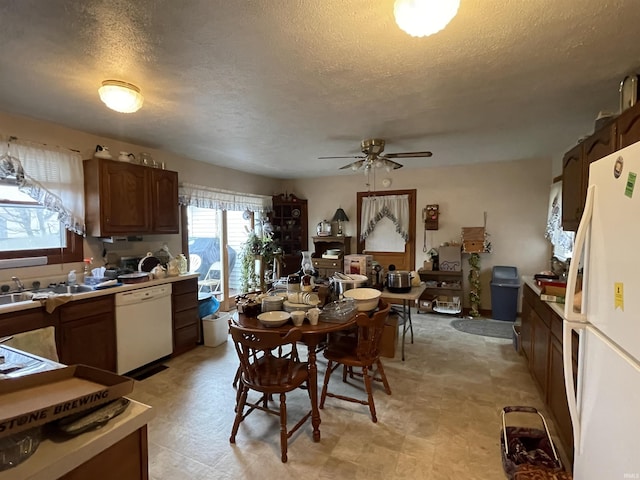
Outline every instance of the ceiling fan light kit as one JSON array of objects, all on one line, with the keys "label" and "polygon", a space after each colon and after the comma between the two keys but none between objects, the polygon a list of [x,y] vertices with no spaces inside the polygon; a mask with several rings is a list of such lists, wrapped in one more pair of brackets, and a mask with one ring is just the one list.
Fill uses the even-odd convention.
[{"label": "ceiling fan light kit", "polygon": [[403,165],[390,159],[393,158],[408,158],[431,157],[433,153],[428,151],[414,152],[392,153],[384,154],[385,140],[374,138],[372,139],[366,139],[361,142],[361,150],[364,155],[356,156],[318,157],[320,159],[354,158],[359,160],[339,168],[342,169],[349,169],[356,171],[362,168],[366,176],[373,168],[384,168],[388,172],[402,167]]},{"label": "ceiling fan light kit", "polygon": [[412,36],[417,37],[422,37],[434,34],[445,28],[448,24],[456,15],[460,4],[460,0],[396,0],[394,6],[394,14],[396,22],[400,29]]},{"label": "ceiling fan light kit", "polygon": [[129,83],[117,80],[104,80],[102,85],[98,90],[100,98],[106,106],[115,111],[122,113],[133,113],[139,110],[143,103],[144,99],[138,87]]}]

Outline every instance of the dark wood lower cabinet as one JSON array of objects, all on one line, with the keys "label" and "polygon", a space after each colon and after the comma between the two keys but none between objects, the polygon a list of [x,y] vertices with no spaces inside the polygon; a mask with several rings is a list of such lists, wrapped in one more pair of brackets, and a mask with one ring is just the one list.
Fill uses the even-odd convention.
[{"label": "dark wood lower cabinet", "polygon": [[113,294],[108,296],[67,303],[60,307],[60,317],[61,347],[59,351],[60,361],[66,365],[83,364],[115,372],[117,367],[116,346],[116,328],[115,324]]},{"label": "dark wood lower cabinet", "polygon": [[[562,323],[563,319],[547,303],[542,301],[534,290],[525,284],[523,291],[521,337],[522,352],[526,357],[531,374],[540,390],[548,410],[552,415],[557,434],[571,462],[573,458],[573,439],[572,424],[568,408],[564,380]],[[578,335],[574,333],[571,344],[573,367],[573,377],[576,382],[578,362]]]},{"label": "dark wood lower cabinet", "polygon": [[546,395],[547,388],[548,358],[549,350],[550,332],[548,327],[534,309],[531,315],[532,320],[531,325],[531,342],[532,346],[531,350],[532,354],[529,365],[533,376],[538,385]]},{"label": "dark wood lower cabinet", "polygon": [[129,435],[62,477],[61,480],[84,480],[89,479],[112,480],[148,480],[148,460],[147,427],[143,426]]},{"label": "dark wood lower cabinet", "polygon": [[198,287],[197,278],[193,278],[173,283],[172,292],[173,318],[173,356],[178,355],[196,347],[198,343],[200,328],[200,322],[198,306]]}]

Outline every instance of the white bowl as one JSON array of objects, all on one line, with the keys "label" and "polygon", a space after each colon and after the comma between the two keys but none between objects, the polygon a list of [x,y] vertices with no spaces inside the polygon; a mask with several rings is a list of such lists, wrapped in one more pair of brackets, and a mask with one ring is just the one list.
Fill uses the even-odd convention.
[{"label": "white bowl", "polygon": [[370,288],[354,288],[356,289],[351,289],[344,292],[344,297],[348,298],[352,298],[356,301],[356,305],[359,311],[364,312],[368,312],[373,310],[377,307],[379,298],[382,292],[376,289]]},{"label": "white bowl", "polygon": [[289,312],[279,311],[270,311],[259,314],[257,318],[261,322],[263,326],[268,327],[278,327],[284,325],[289,320],[290,316]]}]

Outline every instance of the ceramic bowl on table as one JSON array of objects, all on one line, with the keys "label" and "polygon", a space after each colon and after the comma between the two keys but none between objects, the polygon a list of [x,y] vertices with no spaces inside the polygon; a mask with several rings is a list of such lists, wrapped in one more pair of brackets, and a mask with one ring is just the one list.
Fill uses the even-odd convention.
[{"label": "ceramic bowl on table", "polygon": [[370,288],[357,288],[345,291],[343,297],[355,299],[358,311],[365,312],[373,311],[377,307],[379,298],[382,292],[376,289]]},{"label": "ceramic bowl on table", "polygon": [[269,311],[259,314],[257,317],[261,324],[266,327],[279,327],[285,324],[290,318],[290,313],[282,311]]}]

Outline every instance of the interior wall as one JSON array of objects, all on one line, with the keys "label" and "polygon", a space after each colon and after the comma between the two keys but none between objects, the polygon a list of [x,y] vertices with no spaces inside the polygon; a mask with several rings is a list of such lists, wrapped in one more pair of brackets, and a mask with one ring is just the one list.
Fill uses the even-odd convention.
[{"label": "interior wall", "polygon": [[[535,159],[462,166],[396,170],[389,173],[384,171],[376,172],[375,191],[417,188],[416,271],[428,257],[424,251],[439,246],[444,242],[460,242],[461,227],[483,227],[485,211],[487,215],[486,227],[492,247],[492,253],[481,254],[481,309],[491,309],[490,283],[493,265],[517,266],[520,275],[532,274],[549,267],[548,243],[544,237],[552,167],[550,158]],[[360,172],[345,175],[283,182],[282,189],[308,199],[309,225],[309,236],[315,235],[317,223],[325,219],[330,220],[338,207],[344,208],[350,221],[344,224],[345,235],[355,236],[357,231],[356,204],[356,191],[367,191],[367,178]],[[423,249],[422,209],[428,204],[440,205],[439,231],[427,231],[427,248]],[[469,307],[468,256],[463,254],[464,306]],[[384,178],[392,182],[387,188],[381,187]],[[356,245],[352,238],[352,252]],[[310,237],[310,250],[314,246]]]},{"label": "interior wall", "polygon": [[[154,160],[165,163],[167,169],[179,172],[179,182],[189,183],[252,194],[271,195],[278,192],[280,188],[280,181],[267,177],[249,174],[213,165],[147,146],[138,145],[67,128],[56,124],[0,112],[0,133],[7,136],[13,136],[38,143],[55,145],[79,151],[83,158],[91,158],[97,145],[107,145],[114,160],[120,151],[130,152],[138,156],[140,152],[149,152]],[[86,237],[84,243],[84,257],[94,257],[94,267],[103,265],[103,249],[116,252],[122,256],[137,256],[156,251],[166,244],[173,255],[180,253],[182,248],[180,235],[147,235],[142,242],[124,242],[116,244],[108,244],[94,238]],[[0,283],[12,284],[10,278],[15,275],[21,278],[28,288],[32,280],[38,280],[42,283],[53,281],[57,282],[66,280],[67,273],[72,269],[82,272],[83,263],[63,264],[0,270]]]}]

